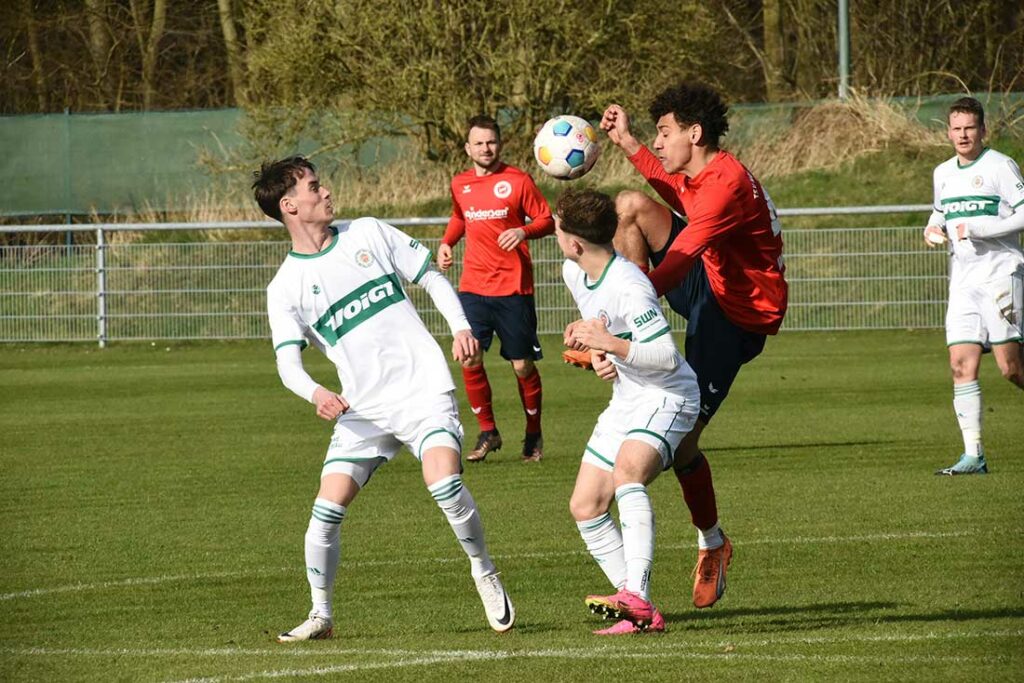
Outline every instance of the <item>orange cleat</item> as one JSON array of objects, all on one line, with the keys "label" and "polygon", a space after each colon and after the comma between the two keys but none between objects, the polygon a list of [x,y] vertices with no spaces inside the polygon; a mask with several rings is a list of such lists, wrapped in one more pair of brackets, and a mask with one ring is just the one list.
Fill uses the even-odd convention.
[{"label": "orange cleat", "polygon": [[698,608],[707,608],[713,606],[724,594],[726,587],[726,574],[733,552],[731,541],[723,534],[724,543],[720,547],[713,549],[700,550],[697,564],[694,570],[695,578],[693,590],[693,603]]},{"label": "orange cleat", "polygon": [[567,349],[562,352],[562,358],[565,363],[586,370],[592,371],[593,368],[590,351],[578,351],[571,349]]}]

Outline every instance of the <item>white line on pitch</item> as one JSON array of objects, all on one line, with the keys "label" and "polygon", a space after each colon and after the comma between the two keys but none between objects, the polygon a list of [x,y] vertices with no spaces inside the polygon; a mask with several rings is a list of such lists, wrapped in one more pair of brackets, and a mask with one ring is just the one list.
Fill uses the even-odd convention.
[{"label": "white line on pitch", "polygon": [[[47,588],[39,588],[0,594],[0,602],[21,598],[28,598],[60,593],[67,593],[133,586],[247,576],[274,575],[293,572],[295,568],[283,568],[246,571],[229,571],[130,578],[92,583],[83,583]],[[734,541],[736,546],[841,543],[907,540],[929,540],[977,535],[982,532],[961,530],[948,532],[915,531],[842,536],[767,538]],[[443,558],[401,558],[389,560],[358,560],[343,562],[347,567],[366,567],[430,563],[442,564],[465,561],[463,557]],[[511,555],[495,554],[495,559],[520,560],[585,555],[585,550],[523,553]],[[664,544],[658,547],[667,550],[689,549],[693,546],[686,544]]]}]

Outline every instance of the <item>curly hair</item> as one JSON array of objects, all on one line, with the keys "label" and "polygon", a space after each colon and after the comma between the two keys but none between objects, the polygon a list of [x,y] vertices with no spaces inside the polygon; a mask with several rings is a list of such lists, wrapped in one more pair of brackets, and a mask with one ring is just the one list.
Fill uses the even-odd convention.
[{"label": "curly hair", "polygon": [[721,137],[728,131],[729,126],[727,118],[728,107],[716,91],[701,83],[693,83],[684,81],[661,92],[654,99],[649,109],[650,115],[655,123],[662,117],[671,112],[679,125],[685,127],[700,123],[703,132],[701,143],[709,147],[717,148]]}]

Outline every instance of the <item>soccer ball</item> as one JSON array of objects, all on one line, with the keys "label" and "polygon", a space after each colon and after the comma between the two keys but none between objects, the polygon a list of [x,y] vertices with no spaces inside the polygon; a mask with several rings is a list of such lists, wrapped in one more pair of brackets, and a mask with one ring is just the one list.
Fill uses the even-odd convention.
[{"label": "soccer ball", "polygon": [[600,155],[596,132],[591,124],[579,117],[571,115],[561,115],[548,120],[539,131],[534,142],[534,155],[542,170],[554,177],[563,180],[571,180],[581,177],[591,169]]}]

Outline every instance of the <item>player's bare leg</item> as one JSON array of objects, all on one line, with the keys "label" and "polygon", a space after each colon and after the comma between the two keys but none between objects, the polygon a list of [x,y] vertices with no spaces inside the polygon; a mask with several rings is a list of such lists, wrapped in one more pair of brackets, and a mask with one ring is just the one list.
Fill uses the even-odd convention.
[{"label": "player's bare leg", "polygon": [[649,253],[661,251],[666,245],[671,234],[672,214],[668,208],[639,191],[622,191],[616,197],[616,209],[619,216],[619,221],[613,244],[616,251],[646,272],[649,268]]},{"label": "player's bare leg", "polygon": [[332,473],[322,477],[319,490],[313,506],[310,520],[305,537],[304,551],[307,577],[311,590],[312,608],[306,620],[291,630],[280,634],[277,639],[281,643],[326,639],[333,635],[333,588],[340,557],[340,526],[345,516],[347,508],[359,492],[359,485],[348,474]]},{"label": "player's bare leg", "polygon": [[988,472],[981,437],[982,415],[982,404],[978,375],[982,351],[981,344],[968,343],[966,344],[954,344],[949,347],[950,365],[953,381],[953,408],[963,437],[964,451],[955,465],[938,470],[936,474],[949,476],[971,474],[983,474]]},{"label": "player's bare leg", "polygon": [[496,426],[492,403],[492,391],[483,362],[483,350],[479,350],[462,364],[463,377],[471,409],[478,423],[480,431],[475,447],[466,456],[466,460],[470,462],[483,461],[489,453],[500,449],[502,445],[501,437]]},{"label": "player's bare leg", "polygon": [[1020,388],[1024,390],[1024,344],[1017,342],[1010,342],[1002,344],[993,344],[992,353],[1003,377]]},{"label": "player's bare leg", "polygon": [[526,359],[512,359],[511,364],[516,377],[519,393],[524,411],[526,425],[522,451],[523,462],[539,462],[543,456],[543,441],[541,425],[542,387],[540,375],[535,363],[532,359]]},{"label": "player's bare leg", "polygon": [[471,571],[489,623],[495,631],[502,632],[512,629],[515,619],[515,611],[502,583],[500,576],[487,550],[482,522],[475,502],[468,489],[463,485],[457,442],[450,445],[438,445],[426,448],[422,461],[422,476],[432,496],[445,515],[457,539],[470,561]]}]

